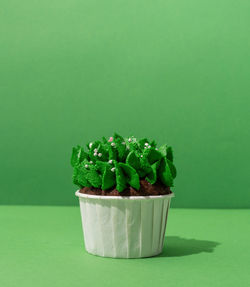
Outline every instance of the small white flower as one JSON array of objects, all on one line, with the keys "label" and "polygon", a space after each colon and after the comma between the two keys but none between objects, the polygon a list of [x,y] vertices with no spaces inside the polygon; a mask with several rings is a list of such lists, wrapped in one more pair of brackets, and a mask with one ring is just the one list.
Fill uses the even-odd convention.
[{"label": "small white flower", "polygon": [[144,155],[139,156],[142,158],[143,156]]},{"label": "small white flower", "polygon": [[97,153],[98,149],[96,148],[95,147],[94,152]]},{"label": "small white flower", "polygon": [[110,160],[108,162],[109,164],[113,164],[111,163],[114,161]]},{"label": "small white flower", "polygon": [[115,146],[115,143],[113,142],[112,141],[111,146]]},{"label": "small white flower", "polygon": [[148,146],[150,144],[146,142],[145,145],[146,146]]},{"label": "small white flower", "polygon": [[90,164],[93,164],[93,161],[90,161]]},{"label": "small white flower", "polygon": [[89,148],[91,148],[93,144],[92,142],[90,143],[89,144]]},{"label": "small white flower", "polygon": [[146,145],[144,148],[145,149],[147,149]]},{"label": "small white flower", "polygon": [[150,144],[148,147],[149,148],[151,148]]},{"label": "small white flower", "polygon": [[133,140],[130,138],[127,140],[130,142]]},{"label": "small white flower", "polygon": [[95,151],[94,156],[97,156],[97,152],[96,153]]},{"label": "small white flower", "polygon": [[123,142],[121,143],[124,145],[127,143]]},{"label": "small white flower", "polygon": [[98,157],[101,157],[102,155],[102,153],[100,153],[99,152]]},{"label": "small white flower", "polygon": [[111,171],[114,172],[115,172],[115,167],[111,168]]},{"label": "small white flower", "polygon": [[88,168],[90,166],[86,164],[85,163],[85,168]]}]

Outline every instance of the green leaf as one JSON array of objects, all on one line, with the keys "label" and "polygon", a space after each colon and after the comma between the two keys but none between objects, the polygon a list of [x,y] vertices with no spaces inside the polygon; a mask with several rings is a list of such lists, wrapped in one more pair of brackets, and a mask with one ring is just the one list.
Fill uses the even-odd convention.
[{"label": "green leaf", "polygon": [[157,144],[154,140],[150,143],[151,147],[152,147],[156,148]]},{"label": "green leaf", "polygon": [[93,187],[97,188],[101,187],[102,182],[101,177],[97,171],[96,170],[94,166],[90,166],[87,168],[85,168],[85,175],[87,180]]},{"label": "green leaf", "polygon": [[150,184],[154,184],[157,180],[157,171],[160,164],[161,160],[160,160],[156,162],[152,165],[151,166],[151,171],[146,178],[146,179]]},{"label": "green leaf", "polygon": [[96,169],[102,174],[103,174],[107,166],[111,166],[110,165],[108,162],[98,161],[100,160],[96,161]]},{"label": "green leaf", "polygon": [[142,156],[141,158],[140,156],[140,171],[144,173],[146,175],[151,172],[151,164],[149,162],[148,157],[151,151],[150,149],[144,149]]},{"label": "green leaf", "polygon": [[85,167],[81,165],[80,167],[80,165],[74,168],[73,179],[74,184],[75,184],[82,187],[91,187],[91,185],[88,181],[86,177],[86,171]]},{"label": "green leaf", "polygon": [[151,171],[147,169],[147,170],[140,169],[138,170],[137,171],[140,178],[145,178],[145,176]]},{"label": "green leaf", "polygon": [[120,192],[122,192],[126,187],[126,179],[125,175],[124,175],[122,170],[119,166],[118,163],[115,163],[115,167],[116,181],[116,189]]},{"label": "green leaf", "polygon": [[150,165],[151,165],[156,162],[158,161],[163,157],[162,153],[154,149],[149,149],[149,152],[147,156],[148,161]]},{"label": "green leaf", "polygon": [[145,143],[149,143],[148,139],[146,138],[144,138],[138,141],[139,146],[141,149],[142,151],[144,149],[145,145]]},{"label": "green leaf", "polygon": [[101,143],[101,141],[97,140],[98,141],[91,142],[92,144],[90,148],[90,142],[86,144],[88,145],[86,145],[90,152],[91,151],[93,154],[93,150],[98,147]]},{"label": "green leaf", "polygon": [[126,140],[127,141],[125,141],[129,149],[129,151],[134,151],[136,153],[141,152],[141,150],[137,141],[132,137],[131,140],[133,141],[129,142],[127,138]]},{"label": "green leaf", "polygon": [[107,157],[111,160],[117,160],[118,156],[118,152],[117,151],[114,147],[110,146],[108,146],[108,150],[109,156]]},{"label": "green leaf", "polygon": [[131,151],[128,155],[126,159],[126,163],[132,167],[137,170],[140,168],[140,161],[138,157],[136,155],[134,151]]},{"label": "green leaf", "polygon": [[177,172],[175,167],[173,163],[173,162],[168,159],[167,158],[167,162],[169,166],[173,179],[176,178]]},{"label": "green leaf", "polygon": [[77,147],[73,147],[72,152],[71,160],[71,164],[73,167],[78,164],[82,162],[84,159],[88,158],[88,154],[85,152],[84,152],[83,148],[82,148],[78,145]]},{"label": "green leaf", "polygon": [[159,173],[159,177],[163,184],[170,187],[171,186],[173,186],[173,179],[171,171],[166,159],[167,158],[162,158],[159,168],[158,173]]},{"label": "green leaf", "polygon": [[124,160],[127,153],[126,147],[127,146],[121,143],[116,143],[116,149],[118,153],[118,157],[119,161],[123,161]]},{"label": "green leaf", "polygon": [[[95,157],[96,159],[96,161],[104,161],[104,162],[108,160],[109,156],[109,154],[106,147],[102,144],[101,144],[97,147],[98,151],[97,154],[99,154]],[[100,155],[102,156],[99,156]]]},{"label": "green leaf", "polygon": [[95,149],[97,149],[97,155],[100,151],[99,150],[101,146],[101,142],[99,141],[94,141],[96,142],[92,142],[92,145],[90,149],[89,147],[89,157],[92,161],[96,162],[94,161],[99,160],[99,157],[98,156],[94,156],[95,152]]},{"label": "green leaf", "polygon": [[171,146],[169,146],[168,148],[167,146],[166,155],[167,159],[169,159],[172,163],[173,161],[173,151]]},{"label": "green leaf", "polygon": [[79,151],[76,147],[73,147],[72,151],[71,160],[71,166],[73,167],[79,163],[78,155]]},{"label": "green leaf", "polygon": [[159,148],[159,152],[161,152],[163,156],[165,156],[166,158],[167,152],[167,145],[165,144],[163,145]]},{"label": "green leaf", "polygon": [[78,180],[78,175],[79,171],[78,173],[78,168],[76,165],[73,169],[73,177],[72,175],[73,183],[76,185],[81,186]]},{"label": "green leaf", "polygon": [[113,138],[116,142],[116,140],[123,142],[121,141],[124,141],[124,138],[117,133],[114,133]]},{"label": "green leaf", "polygon": [[128,152],[127,153],[125,141],[123,137],[122,137],[116,133],[115,133],[113,137],[113,142],[115,143],[115,147],[114,148],[117,152],[117,159],[120,161],[124,161]]},{"label": "green leaf", "polygon": [[104,137],[102,137],[102,140],[104,144],[107,144],[108,142],[108,140]]},{"label": "green leaf", "polygon": [[165,144],[159,148],[159,152],[161,152],[163,156],[167,157],[169,160],[173,162],[173,154],[172,147],[170,146],[168,146]]},{"label": "green leaf", "polygon": [[134,168],[127,164],[123,163],[119,163],[119,167],[121,168],[127,179],[128,184],[134,188],[138,190],[140,187],[140,181],[139,176]]},{"label": "green leaf", "polygon": [[[140,178],[146,178],[149,182],[153,184],[159,179],[166,185],[171,186],[176,175],[176,169],[173,163],[173,153],[172,148],[165,145],[161,146],[157,152],[155,141],[149,141],[146,137],[138,141],[133,135],[129,138],[124,138],[116,133],[115,133],[112,140],[113,144],[103,137],[101,141],[97,140],[92,142],[87,145],[88,149],[87,153],[79,145],[72,150],[71,163],[74,169],[73,174],[73,182],[79,186],[84,186],[109,188],[115,185],[120,192],[125,189],[128,185],[137,189],[140,188]],[[111,168],[115,165],[116,170],[112,173]],[[113,160],[114,165],[108,163],[109,160]]]},{"label": "green leaf", "polygon": [[103,174],[102,181],[102,190],[106,190],[113,187],[113,185],[114,187],[116,182],[115,177],[115,173],[111,171],[112,166],[108,165],[108,167],[107,165]]}]

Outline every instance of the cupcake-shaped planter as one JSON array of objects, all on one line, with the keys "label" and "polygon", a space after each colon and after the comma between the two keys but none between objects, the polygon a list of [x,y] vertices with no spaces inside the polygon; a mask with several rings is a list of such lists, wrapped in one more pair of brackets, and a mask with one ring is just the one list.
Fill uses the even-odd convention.
[{"label": "cupcake-shaped planter", "polygon": [[173,194],[170,189],[176,174],[176,170],[173,164],[173,155],[171,147],[164,145],[157,149],[155,141],[151,142],[146,139],[137,140],[133,137],[125,139],[116,134],[108,140],[97,141],[87,144],[88,152],[79,146],[73,149],[71,163],[74,169],[73,182],[80,187],[76,194],[79,198],[85,245],[86,250],[92,254],[105,257],[122,258],[137,258],[154,256],[161,253],[163,248],[168,212]]}]

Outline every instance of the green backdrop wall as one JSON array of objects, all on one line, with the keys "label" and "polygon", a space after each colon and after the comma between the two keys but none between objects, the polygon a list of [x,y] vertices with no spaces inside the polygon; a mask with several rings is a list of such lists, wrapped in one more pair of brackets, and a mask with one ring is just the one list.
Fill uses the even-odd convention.
[{"label": "green backdrop wall", "polygon": [[72,146],[103,136],[110,136],[114,130],[123,135],[148,136],[161,144],[166,142],[173,146],[178,174],[174,190],[177,196],[173,201],[174,207],[225,208],[250,208],[249,150],[250,60],[250,2],[226,0],[198,1],[172,0],[168,1],[112,0],[99,1],[87,0],[72,0],[16,1],[2,0],[0,23],[0,66],[1,124],[0,204],[41,204],[68,205],[77,204],[71,179],[72,171],[69,162]]}]

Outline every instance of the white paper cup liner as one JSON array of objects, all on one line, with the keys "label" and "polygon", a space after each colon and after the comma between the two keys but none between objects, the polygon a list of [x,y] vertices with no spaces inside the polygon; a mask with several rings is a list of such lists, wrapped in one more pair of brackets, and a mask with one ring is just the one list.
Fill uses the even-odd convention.
[{"label": "white paper cup liner", "polygon": [[114,196],[103,196],[83,194],[77,191],[76,194],[79,198],[85,246],[87,252],[104,257],[123,258],[137,258],[154,256],[162,252],[164,242],[168,211],[169,210],[171,198],[173,194],[154,196],[132,196],[128,197]]}]

